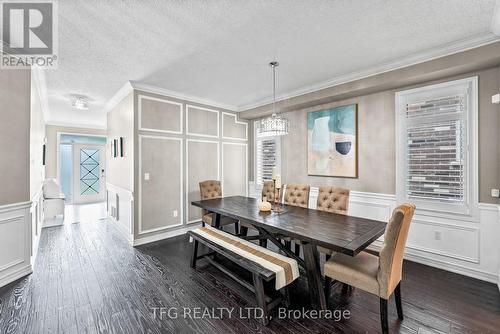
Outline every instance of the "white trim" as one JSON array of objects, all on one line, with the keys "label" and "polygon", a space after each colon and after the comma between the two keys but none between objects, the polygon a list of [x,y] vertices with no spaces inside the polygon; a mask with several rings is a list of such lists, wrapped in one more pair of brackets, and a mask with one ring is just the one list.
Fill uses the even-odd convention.
[{"label": "white trim", "polygon": [[31,264],[28,264],[16,270],[1,278],[0,279],[0,287],[2,287],[16,280],[32,273],[33,271]]},{"label": "white trim", "polygon": [[493,13],[493,15],[491,25],[491,30],[493,34],[500,37],[500,0],[496,0],[495,7]]},{"label": "white trim", "polygon": [[149,93],[157,94],[171,97],[172,98],[189,101],[195,103],[197,103],[214,107],[233,111],[237,111],[239,107],[235,106],[226,104],[213,101],[195,96],[165,89],[157,86],[147,84],[136,81],[130,81],[130,83],[134,89]]},{"label": "white trim", "polygon": [[[183,191],[183,151],[184,147],[182,138],[172,137],[159,136],[155,135],[147,135],[139,134],[139,164],[138,162],[139,168],[139,189],[137,190],[138,196],[138,234],[140,235],[163,230],[166,230],[181,226],[184,224],[184,214]],[[179,162],[180,170],[180,189],[179,196],[180,194],[179,208],[180,214],[179,219],[180,223],[178,224],[166,226],[145,230],[142,229],[142,185],[143,181],[142,166],[142,138],[149,138],[165,140],[169,140],[178,141],[180,144],[180,164]]]},{"label": "white trim", "polygon": [[133,92],[133,86],[132,86],[130,81],[127,81],[109,100],[103,109],[104,113],[107,113],[117,106],[121,101],[131,93]]},{"label": "white trim", "polygon": [[[239,121],[237,115],[232,113],[224,112],[222,112],[222,139],[239,140],[243,141],[247,141],[248,139],[248,124],[247,122]],[[226,136],[224,134],[224,116],[226,115],[234,117],[234,120],[235,124],[241,124],[245,125],[245,138],[232,137]]]},{"label": "white trim", "polygon": [[456,211],[451,204],[435,204],[428,201],[421,201],[413,200],[417,205],[419,214],[434,217],[452,218],[462,220],[468,220],[472,219],[478,222],[478,191],[479,187],[478,180],[478,153],[479,149],[478,144],[478,116],[479,112],[478,89],[478,76],[471,77],[434,84],[396,92],[395,97],[395,130],[396,173],[396,199],[400,202],[406,201],[405,181],[406,166],[404,162],[406,158],[406,124],[405,111],[402,109],[405,103],[406,96],[416,93],[422,93],[428,91],[432,91],[459,85],[467,85],[468,89],[468,95],[467,103],[469,103],[465,117],[467,129],[467,142],[468,148],[465,172],[466,178],[466,190],[465,197],[467,202],[463,205],[457,205]]},{"label": "white trim", "polygon": [[31,208],[31,201],[24,201],[26,202],[21,202],[3,205],[0,206],[0,214],[14,211]]},{"label": "white trim", "polygon": [[108,182],[106,182],[106,188],[113,191],[117,193],[124,193],[129,197],[126,199],[133,200],[134,198],[133,191],[127,189],[113,184]]},{"label": "white trim", "polygon": [[192,224],[190,225],[175,229],[161,233],[153,235],[135,239],[133,242],[133,247],[137,246],[158,241],[186,234],[189,231],[197,228],[201,226],[201,224]]},{"label": "white trim", "polygon": [[[249,191],[248,190],[248,144],[246,143],[237,143],[227,142],[223,142],[221,143],[222,147],[222,158],[221,179],[221,183],[223,191],[223,193],[225,188],[224,183],[224,145],[228,145],[243,146],[245,147],[245,153],[246,151],[245,158],[245,188],[246,188],[245,192],[245,196],[248,196]],[[223,195],[224,197],[224,192]]]},{"label": "white trim", "polygon": [[189,198],[189,177],[188,173],[189,165],[189,143],[192,142],[205,143],[209,143],[216,144],[217,150],[217,179],[219,180],[221,175],[220,170],[220,150],[219,141],[212,140],[192,139],[186,139],[186,155],[185,188],[185,192],[186,214],[186,224],[190,224],[201,221],[201,219],[189,220],[189,205],[190,207]]},{"label": "white trim", "polygon": [[[211,138],[219,138],[220,136],[220,125],[219,127],[220,119],[220,114],[218,110],[201,107],[189,104],[186,104],[186,134],[192,136],[204,137]],[[189,131],[189,112],[191,108],[210,112],[218,114],[217,115],[217,135],[210,135],[198,133],[194,133]]]},{"label": "white trim", "polygon": [[31,66],[31,72],[32,78],[36,87],[36,90],[40,100],[42,115],[43,119],[45,123],[49,120],[49,111],[47,93],[47,88],[45,76],[45,73],[43,69],[37,66]]},{"label": "white trim", "polygon": [[[413,53],[406,57],[401,57],[396,60],[377,65],[363,70],[338,76],[332,79],[304,87],[288,92],[281,94],[276,100],[277,102],[300,96],[354,81],[415,65],[436,59],[448,56],[476,48],[500,41],[500,37],[490,32],[484,34],[446,44],[440,47],[436,47],[417,53]],[[235,111],[244,111],[264,106],[272,103],[273,101],[271,97],[255,102],[238,106]]]},{"label": "white trim", "polygon": [[[148,131],[161,133],[176,134],[183,134],[183,104],[178,102],[173,101],[161,98],[152,97],[147,95],[139,94],[138,97],[138,131]],[[162,103],[174,105],[179,107],[179,131],[167,130],[156,129],[150,128],[146,128],[142,127],[142,103],[141,103],[143,99],[145,99],[160,102]]]}]

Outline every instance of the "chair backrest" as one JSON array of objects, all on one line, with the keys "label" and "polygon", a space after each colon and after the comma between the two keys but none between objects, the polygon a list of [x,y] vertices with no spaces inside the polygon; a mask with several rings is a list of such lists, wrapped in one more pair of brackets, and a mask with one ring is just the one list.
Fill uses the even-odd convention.
[{"label": "chair backrest", "polygon": [[266,197],[268,202],[272,202],[274,201],[273,197],[274,198],[278,201],[279,201],[279,193],[277,190],[276,193],[274,187],[274,183],[271,179],[270,181],[264,181],[262,191],[262,200],[264,196],[265,197]]},{"label": "chair backrest", "polygon": [[[222,190],[221,186],[220,181],[214,180],[207,180],[199,183],[200,193],[200,200],[204,200],[223,197],[222,196]],[[205,214],[209,212],[205,210],[204,210],[202,210],[204,215]]]},{"label": "chair backrest", "polygon": [[384,236],[384,242],[379,255],[379,266],[377,278],[380,286],[380,297],[388,299],[401,280],[402,274],[403,256],[411,221],[416,208],[414,204],[406,204],[398,206],[394,211],[391,218],[386,228]]},{"label": "chair backrest", "polygon": [[284,204],[295,206],[307,208],[308,206],[309,200],[310,186],[301,184],[287,184],[285,189],[284,200]]},{"label": "chair backrest", "polygon": [[348,189],[326,186],[328,187],[320,187],[317,200],[317,210],[324,211],[346,215],[348,211],[349,199],[350,190]]}]

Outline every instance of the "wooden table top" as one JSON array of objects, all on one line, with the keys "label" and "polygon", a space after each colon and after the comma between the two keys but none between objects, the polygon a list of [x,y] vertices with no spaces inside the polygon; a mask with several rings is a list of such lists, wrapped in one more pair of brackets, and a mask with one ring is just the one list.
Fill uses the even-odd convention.
[{"label": "wooden table top", "polygon": [[207,200],[193,201],[191,204],[209,211],[240,220],[264,229],[270,232],[292,237],[299,240],[312,243],[349,255],[354,256],[363,250],[384,233],[387,223],[380,221],[325,212],[317,210],[286,205],[281,204],[285,211],[279,214],[272,212],[260,212],[258,208],[258,199],[240,196],[233,196]]}]

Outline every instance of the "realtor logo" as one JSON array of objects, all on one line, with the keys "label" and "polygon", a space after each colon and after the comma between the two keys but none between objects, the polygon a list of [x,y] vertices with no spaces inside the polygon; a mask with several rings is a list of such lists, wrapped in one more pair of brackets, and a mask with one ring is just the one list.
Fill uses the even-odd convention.
[{"label": "realtor logo", "polygon": [[2,2],[2,54],[1,67],[6,68],[13,68],[26,67],[34,65],[47,68],[54,68],[57,57],[55,54],[57,38],[56,40],[57,26],[56,5],[53,1],[47,2],[40,1],[38,2]]}]

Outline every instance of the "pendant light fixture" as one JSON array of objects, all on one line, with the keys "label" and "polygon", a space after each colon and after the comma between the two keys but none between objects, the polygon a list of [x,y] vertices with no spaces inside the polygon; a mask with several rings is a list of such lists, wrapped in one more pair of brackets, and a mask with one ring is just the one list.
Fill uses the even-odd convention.
[{"label": "pendant light fixture", "polygon": [[258,135],[260,137],[274,136],[278,136],[287,135],[289,130],[289,120],[276,113],[275,105],[276,103],[276,68],[280,64],[276,61],[274,61],[269,64],[272,68],[273,82],[273,95],[272,116],[260,120]]}]

